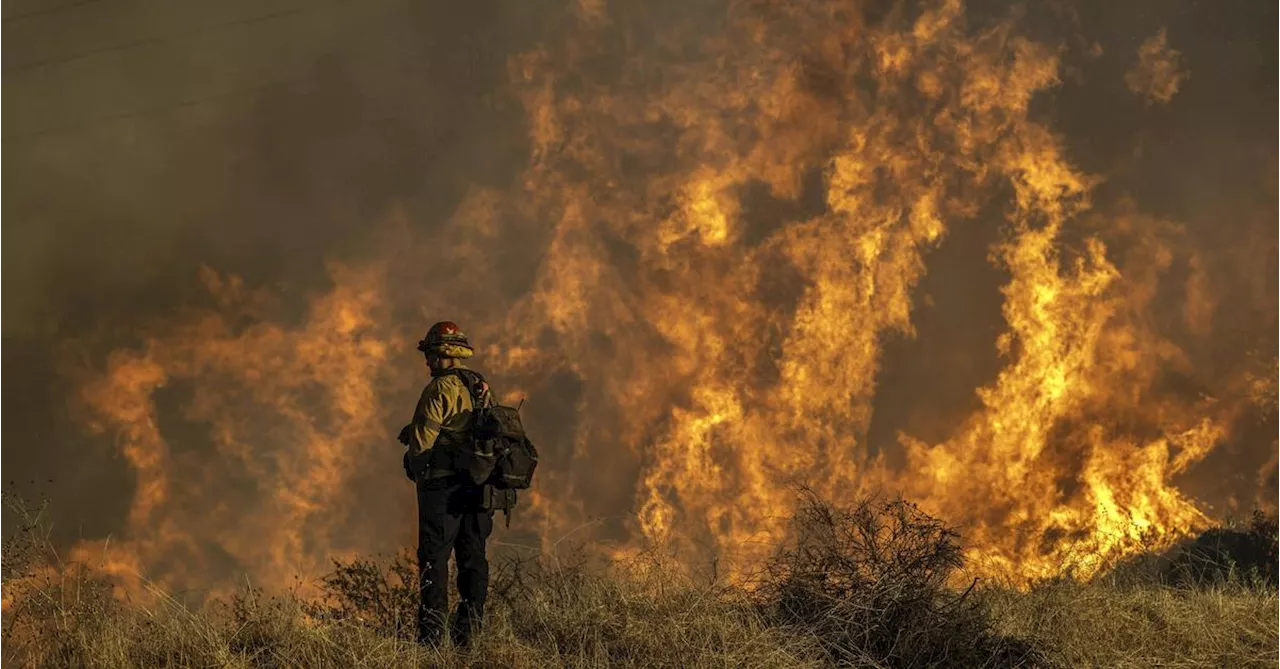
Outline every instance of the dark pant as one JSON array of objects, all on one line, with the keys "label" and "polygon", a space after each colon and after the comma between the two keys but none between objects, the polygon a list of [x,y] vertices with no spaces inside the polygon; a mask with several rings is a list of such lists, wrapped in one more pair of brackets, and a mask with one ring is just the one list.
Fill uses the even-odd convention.
[{"label": "dark pant", "polygon": [[418,638],[420,642],[433,643],[440,639],[448,613],[447,575],[450,550],[456,554],[457,583],[460,599],[453,626],[454,641],[466,645],[481,626],[489,576],[485,545],[493,526],[492,512],[481,509],[481,491],[478,487],[460,484],[454,477],[418,481],[419,533],[418,553],[420,600],[418,615]]}]

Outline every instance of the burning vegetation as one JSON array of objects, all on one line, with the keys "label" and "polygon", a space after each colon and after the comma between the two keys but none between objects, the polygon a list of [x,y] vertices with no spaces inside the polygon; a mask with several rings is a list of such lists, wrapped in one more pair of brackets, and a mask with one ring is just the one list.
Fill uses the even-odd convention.
[{"label": "burning vegetation", "polygon": [[[481,364],[510,397],[528,397],[529,422],[549,453],[542,484],[520,514],[523,539],[545,549],[570,533],[620,557],[662,542],[694,562],[713,558],[733,571],[756,565],[784,539],[798,484],[834,501],[878,491],[896,491],[960,528],[970,566],[979,575],[1026,583],[1071,570],[1087,576],[1104,564],[1203,530],[1229,512],[1274,506],[1275,443],[1241,426],[1273,418],[1274,358],[1256,352],[1274,346],[1274,282],[1246,302],[1224,295],[1234,279],[1181,222],[1150,213],[1107,177],[1078,167],[1051,114],[1037,113],[1095,53],[1039,35],[1027,16],[970,17],[958,0],[919,5],[742,2],[654,26],[639,5],[579,10],[554,39],[509,60],[509,81],[528,121],[528,163],[511,188],[473,187],[439,234],[416,242],[402,214],[391,213],[384,253],[331,266],[332,285],[298,317],[239,279],[203,271],[212,303],[147,327],[139,345],[117,349],[87,372],[77,398],[85,425],[112,442],[137,479],[125,529],[109,543],[84,542],[74,555],[135,583],[141,573],[170,588],[227,583],[243,572],[268,585],[315,573],[331,558],[394,546],[390,523],[360,521],[371,509],[361,492],[397,474],[389,429],[415,381],[404,341],[429,314],[448,312],[477,334]],[[978,254],[943,269],[968,300],[999,300],[985,349],[959,349],[929,376],[953,373],[973,381],[967,392],[943,402],[922,386],[910,419],[887,432],[875,422],[898,411],[880,392],[894,377],[887,346],[950,346],[935,314],[949,313],[950,326],[972,327],[965,306],[935,302],[921,287],[953,238],[986,240]],[[1151,95],[1168,102],[1184,76],[1164,32],[1129,55]],[[1259,486],[1199,500],[1192,492],[1198,465],[1226,448]],[[1244,337],[1253,350],[1226,357],[1205,344],[1225,317],[1268,328]]]},{"label": "burning vegetation", "polygon": [[[1204,590],[1200,566],[1189,591],[1163,590],[1185,542],[1257,510],[1276,512],[1277,339],[1275,144],[1230,136],[1216,97],[1226,75],[1186,36],[1157,24],[1119,38],[1089,34],[1099,23],[1087,3],[733,1],[704,3],[582,2],[557,10],[538,40],[507,58],[499,97],[520,117],[521,157],[514,177],[469,184],[454,208],[424,223],[408,197],[377,200],[378,220],[357,217],[360,242],[325,248],[326,282],[305,296],[208,267],[198,269],[203,295],[129,327],[127,338],[86,335],[66,343],[71,412],[90,443],[128,467],[129,502],[115,531],[57,547],[100,591],[71,592],[45,570],[22,572],[52,587],[19,603],[6,558],[6,644],[82,628],[12,628],[12,610],[45,611],[56,622],[89,619],[77,606],[152,605],[102,638],[132,644],[170,623],[196,625],[207,643],[188,658],[300,653],[317,665],[351,666],[307,636],[313,622],[361,648],[367,663],[422,660],[400,645],[396,614],[408,594],[359,556],[393,553],[411,541],[411,499],[394,440],[425,375],[409,342],[446,315],[472,334],[477,363],[506,402],[524,401],[525,424],[543,452],[538,481],[496,543],[513,558],[541,555],[533,581],[508,571],[496,588],[511,593],[488,651],[514,667],[557,661],[631,666],[691,639],[654,621],[679,615],[701,626],[705,664],[757,666],[1077,665],[1120,661],[1088,654],[1086,636],[1126,634],[1086,606],[1095,589],[1137,618],[1202,610],[1197,624],[1247,630],[1247,649],[1227,663],[1274,662],[1275,627],[1254,624],[1276,605],[1274,586],[1229,579],[1234,599]],[[226,601],[245,583],[298,596],[269,611],[256,593],[206,620],[162,593],[191,592],[193,600]],[[571,548],[632,571],[607,576],[548,563]],[[1161,573],[1151,598],[1112,582],[1141,563]],[[1031,601],[1090,622],[1065,631],[1024,610]],[[1261,519],[1246,533],[1269,538],[1274,561],[1274,529]],[[1208,649],[1186,666],[1223,664]],[[122,655],[103,664],[149,663],[152,657]],[[583,620],[616,604],[598,628]]]}]

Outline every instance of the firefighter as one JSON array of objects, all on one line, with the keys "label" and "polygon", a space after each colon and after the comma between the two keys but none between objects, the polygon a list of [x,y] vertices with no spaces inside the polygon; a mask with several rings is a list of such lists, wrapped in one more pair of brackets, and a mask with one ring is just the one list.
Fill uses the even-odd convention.
[{"label": "firefighter", "polygon": [[473,420],[473,397],[464,379],[465,361],[475,353],[465,334],[452,321],[434,324],[417,347],[424,355],[432,378],[423,391],[410,423],[400,432],[400,441],[408,447],[403,460],[406,474],[416,485],[418,505],[418,559],[420,600],[417,623],[418,643],[437,645],[442,639],[448,613],[447,572],[450,551],[455,553],[459,602],[450,628],[454,644],[468,646],[481,627],[489,576],[485,545],[493,527],[493,511],[483,509],[482,488],[471,483],[453,466],[451,454],[464,446]]}]

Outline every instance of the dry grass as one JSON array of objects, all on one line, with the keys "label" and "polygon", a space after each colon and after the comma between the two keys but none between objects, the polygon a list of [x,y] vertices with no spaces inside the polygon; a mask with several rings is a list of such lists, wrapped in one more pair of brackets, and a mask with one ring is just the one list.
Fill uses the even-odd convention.
[{"label": "dry grass", "polygon": [[904,502],[868,502],[839,510],[811,498],[796,519],[796,541],[762,569],[751,592],[720,581],[695,580],[662,558],[651,556],[598,568],[542,562],[504,563],[494,572],[488,625],[477,646],[469,651],[421,648],[409,641],[414,601],[412,566],[405,556],[383,563],[364,561],[338,565],[322,585],[328,595],[320,602],[250,590],[193,610],[156,592],[146,605],[115,600],[108,584],[73,565],[58,565],[35,521],[5,542],[3,656],[9,666],[58,667],[940,667],[994,666],[1221,667],[1275,666],[1277,659],[1277,598],[1273,581],[1229,577],[1173,586],[1133,575],[1080,584],[1066,579],[1022,592],[992,588],[956,591],[948,586],[960,564],[955,534]]},{"label": "dry grass", "polygon": [[[815,667],[817,654],[810,639],[800,638],[767,625],[741,593],[721,582],[698,582],[661,556],[647,555],[592,570],[580,562],[566,564],[541,561],[505,562],[495,568],[491,583],[489,620],[480,645],[468,658],[500,666],[646,667],[653,666],[756,667]],[[415,601],[412,566],[406,554],[384,566],[367,560],[338,565],[325,580],[326,600],[304,605],[310,619],[335,627],[356,622],[385,638],[408,640],[412,636]]]},{"label": "dry grass", "polygon": [[767,624],[741,592],[721,582],[697,582],[659,557],[651,556],[602,568],[532,562],[499,564],[492,577],[488,624],[476,647],[468,651],[419,647],[411,641],[415,600],[413,566],[407,555],[382,563],[365,560],[339,565],[321,582],[327,597],[320,601],[303,601],[287,594],[274,596],[251,589],[193,610],[160,592],[147,593],[146,603],[117,601],[108,582],[77,566],[59,563],[34,518],[5,542],[3,655],[6,666],[39,667],[611,667],[818,667],[821,656],[813,640]]},{"label": "dry grass", "polygon": [[1025,593],[993,588],[983,593],[1001,630],[1032,641],[1064,667],[1275,667],[1280,659],[1277,648],[1280,643],[1280,602],[1277,597],[1277,518],[1256,513],[1246,521],[1211,529],[1168,550],[1150,552],[1122,562],[1088,583],[1066,578],[1045,582]]},{"label": "dry grass", "polygon": [[[446,667],[800,667],[820,665],[810,641],[764,625],[748,604],[722,596],[719,586],[699,586],[648,566],[633,565],[597,572],[573,568],[526,570],[520,596],[495,601],[486,632],[472,651],[422,649],[408,639],[409,626],[388,634],[387,619],[372,611],[350,611],[350,617],[321,614],[315,604],[249,591],[194,612],[169,599],[148,607],[120,605],[107,599],[81,606],[66,597],[50,608],[19,605],[7,615],[4,657],[18,666],[81,667],[380,667],[417,666]],[[384,610],[387,614],[409,621],[409,611]],[[46,601],[42,595],[24,592],[35,601]],[[38,591],[47,592],[54,586],[41,584]],[[495,585],[514,587],[510,580]]]},{"label": "dry grass", "polygon": [[1029,639],[1064,667],[1141,667],[1218,668],[1276,667],[1277,663],[1277,598],[1275,588],[1226,584],[1197,589],[1153,585],[1124,587],[1104,582],[1091,584],[1064,582],[1043,585],[1026,593],[1007,591],[985,593],[1000,627],[1004,632]]}]

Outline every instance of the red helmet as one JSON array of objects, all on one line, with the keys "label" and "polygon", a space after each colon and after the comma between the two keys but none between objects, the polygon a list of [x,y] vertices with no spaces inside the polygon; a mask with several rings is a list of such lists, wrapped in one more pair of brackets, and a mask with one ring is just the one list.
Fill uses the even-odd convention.
[{"label": "red helmet", "polygon": [[471,349],[467,336],[460,329],[455,323],[447,321],[437,323],[431,327],[425,337],[418,345],[418,351],[429,352],[433,349],[452,344]]}]

